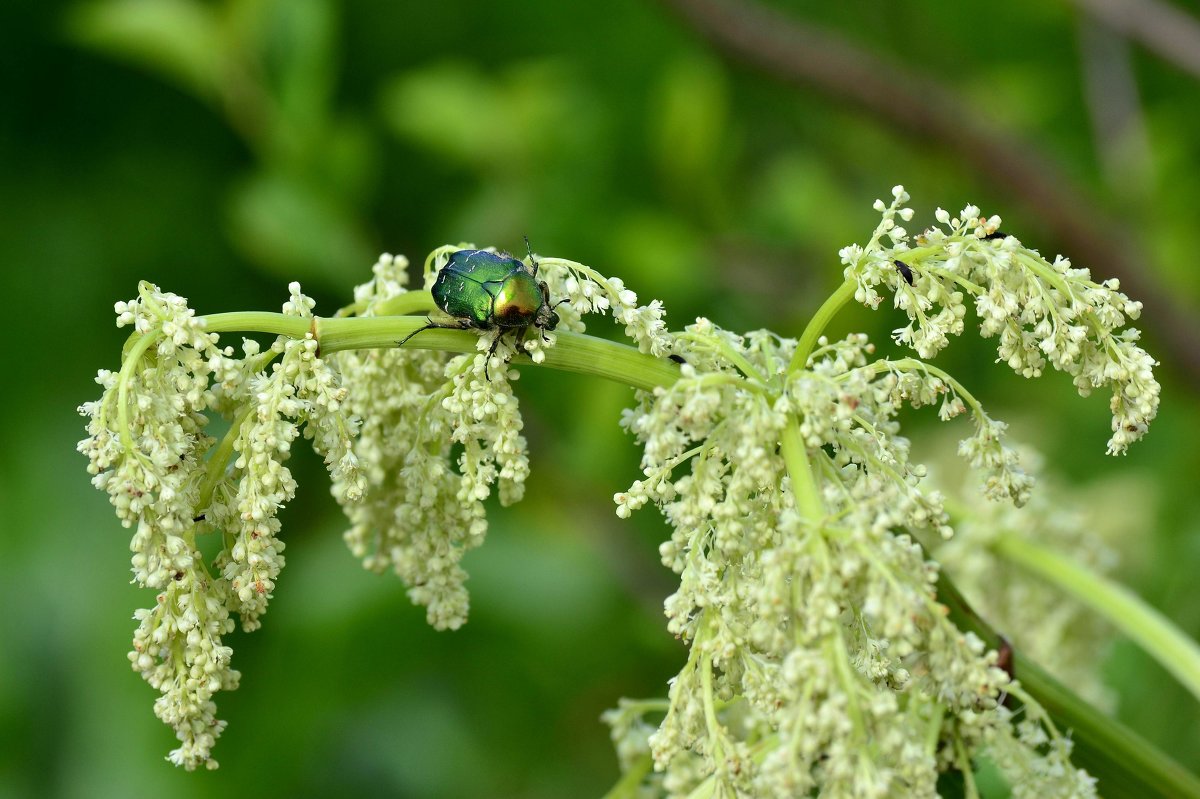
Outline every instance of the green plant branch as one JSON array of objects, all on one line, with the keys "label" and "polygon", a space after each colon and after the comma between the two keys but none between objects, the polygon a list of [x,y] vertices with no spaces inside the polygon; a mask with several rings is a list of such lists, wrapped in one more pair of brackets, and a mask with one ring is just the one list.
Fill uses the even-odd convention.
[{"label": "green plant branch", "polygon": [[643,780],[652,770],[653,762],[651,755],[647,753],[638,759],[634,765],[628,769],[605,795],[602,799],[636,799],[640,794],[639,789]]},{"label": "green plant branch", "polygon": [[1169,622],[1162,614],[1125,587],[1091,571],[1048,548],[1010,533],[1004,533],[990,545],[996,554],[1028,572],[1050,583],[1087,605],[1135,642],[1170,672],[1200,700],[1200,647]]},{"label": "green plant branch", "polygon": [[[1037,664],[1023,657],[1014,649],[1012,658],[1013,672],[1027,693],[1039,703],[1058,728],[1071,735],[1074,742],[1072,760],[1099,780],[1101,792],[1108,799],[1144,799],[1150,795],[1177,799],[1200,797],[1200,779],[1163,753],[1131,729],[1098,711],[1056,680]],[[936,586],[937,597],[948,609],[949,617],[960,630],[976,634],[989,649],[998,649],[1007,642],[973,610],[944,571],[939,570]]]},{"label": "green plant branch", "polygon": [[[209,332],[248,332],[273,333],[299,338],[314,329],[322,355],[345,350],[395,347],[399,341],[428,324],[424,317],[404,316],[334,318],[303,318],[268,312],[233,312],[202,316]],[[558,332],[556,346],[545,349],[545,365],[552,368],[600,377],[644,390],[671,386],[678,377],[680,368],[673,362],[642,353],[629,346],[578,333]],[[465,353],[478,351],[479,333],[466,330],[431,328],[410,340],[405,347]],[[533,364],[532,360],[518,355],[512,362],[515,366]]]}]

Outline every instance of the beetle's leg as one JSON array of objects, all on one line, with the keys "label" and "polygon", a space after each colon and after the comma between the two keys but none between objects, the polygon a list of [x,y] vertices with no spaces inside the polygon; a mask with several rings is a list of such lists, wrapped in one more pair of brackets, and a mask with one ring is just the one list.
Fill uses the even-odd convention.
[{"label": "beetle's leg", "polygon": [[525,348],[524,343],[528,333],[529,326],[525,326],[525,327],[518,329],[515,335],[516,346],[515,347],[515,351],[528,357],[532,360],[533,358],[532,354]]},{"label": "beetle's leg", "polygon": [[398,342],[396,346],[401,347],[409,340],[419,333],[429,329],[452,329],[456,330],[467,329],[468,325],[466,323],[450,324],[442,324],[434,323],[431,319],[427,317],[427,324],[411,333],[403,339]]},{"label": "beetle's leg", "polygon": [[412,338],[419,333],[429,329],[438,327],[431,319],[427,317],[427,324],[419,328],[408,335],[397,343],[396,347],[402,347]]},{"label": "beetle's leg", "polygon": [[[557,325],[559,320],[556,314],[554,313],[554,309],[562,305],[570,302],[569,298],[563,298],[556,303],[550,306],[548,314],[548,319],[553,319],[555,324],[549,325],[550,329],[554,329]],[[539,331],[543,341],[548,344],[550,343],[545,327],[539,327]],[[549,292],[548,287],[546,283],[542,281],[541,286],[544,296],[549,297]]]},{"label": "beetle's leg", "polygon": [[494,355],[499,345],[500,341],[507,331],[501,328],[496,334],[489,348],[485,362],[485,379],[490,382],[489,368],[491,359]]}]

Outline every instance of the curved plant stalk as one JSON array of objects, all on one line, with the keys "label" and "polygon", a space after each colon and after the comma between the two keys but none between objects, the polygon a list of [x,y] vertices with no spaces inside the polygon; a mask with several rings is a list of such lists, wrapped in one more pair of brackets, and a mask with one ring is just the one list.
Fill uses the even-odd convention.
[{"label": "curved plant stalk", "polygon": [[1029,573],[1052,584],[1087,605],[1141,647],[1179,680],[1196,698],[1200,700],[1200,646],[1186,636],[1165,617],[1126,587],[1084,568],[1077,563],[1048,548],[1011,534],[1003,534],[991,546],[995,553]]},{"label": "curved plant stalk", "polygon": [[[1200,779],[1128,727],[1100,712],[1059,682],[1039,665],[1023,657],[1017,649],[1012,652],[1012,671],[1026,692],[1044,708],[1059,728],[1069,732],[1075,744],[1072,760],[1099,780],[1100,792],[1108,799],[1123,797],[1134,799],[1154,796],[1171,797],[1200,797]],[[1012,645],[973,610],[946,573],[939,571],[936,587],[938,599],[949,609],[949,617],[961,631],[975,633],[991,650]]]},{"label": "curved plant stalk", "polygon": [[[210,332],[253,332],[279,334],[299,338],[314,330],[322,354],[346,350],[395,347],[401,339],[426,325],[425,317],[407,316],[317,318],[312,321],[271,312],[235,312],[203,316]],[[680,370],[673,362],[644,354],[634,348],[588,335],[568,332],[556,332],[557,344],[546,350],[545,366],[566,371],[593,375],[645,390],[669,386],[677,379]],[[480,337],[472,331],[432,328],[409,341],[406,347],[465,353],[476,352]],[[511,361],[515,365],[532,365],[532,360],[519,357]]]}]

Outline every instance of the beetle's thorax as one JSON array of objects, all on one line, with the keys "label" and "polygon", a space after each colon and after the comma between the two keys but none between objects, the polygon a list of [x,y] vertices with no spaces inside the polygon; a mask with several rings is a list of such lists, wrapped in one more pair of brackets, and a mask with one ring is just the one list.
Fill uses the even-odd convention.
[{"label": "beetle's thorax", "polygon": [[535,323],[545,302],[540,286],[534,277],[525,271],[514,271],[504,282],[495,296],[493,308],[493,320],[499,327],[524,327]]}]

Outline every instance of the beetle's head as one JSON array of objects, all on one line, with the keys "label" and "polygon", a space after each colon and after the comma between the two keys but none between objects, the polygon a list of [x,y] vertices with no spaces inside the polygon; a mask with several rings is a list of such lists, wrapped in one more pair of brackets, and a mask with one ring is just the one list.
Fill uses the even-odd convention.
[{"label": "beetle's head", "polygon": [[545,330],[554,331],[560,321],[560,318],[558,314],[552,310],[550,310],[547,315],[545,324],[542,326]]}]

